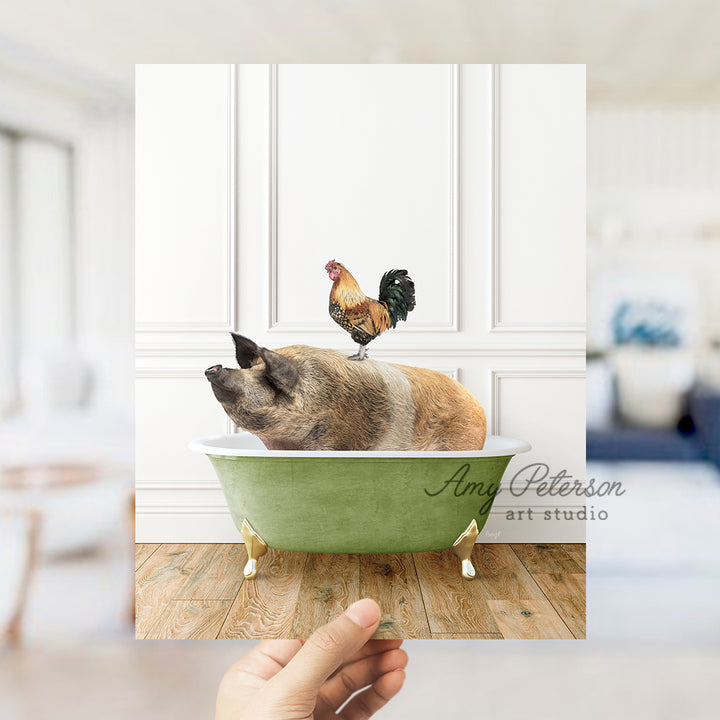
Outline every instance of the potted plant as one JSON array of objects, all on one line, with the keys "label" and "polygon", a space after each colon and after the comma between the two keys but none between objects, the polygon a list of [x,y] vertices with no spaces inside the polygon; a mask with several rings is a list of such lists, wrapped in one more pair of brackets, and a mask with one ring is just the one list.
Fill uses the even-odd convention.
[{"label": "potted plant", "polygon": [[614,345],[613,361],[617,384],[619,414],[626,422],[651,427],[666,427],[675,425],[681,416],[684,397],[694,381],[694,359],[683,332],[683,311],[659,301],[638,302],[624,301],[619,304],[612,318]]}]

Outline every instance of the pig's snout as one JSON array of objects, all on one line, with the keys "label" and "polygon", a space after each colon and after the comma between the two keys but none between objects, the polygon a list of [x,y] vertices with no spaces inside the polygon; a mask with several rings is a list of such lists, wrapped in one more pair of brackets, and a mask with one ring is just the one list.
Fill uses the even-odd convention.
[{"label": "pig's snout", "polygon": [[206,376],[210,381],[214,377],[218,375],[222,369],[222,365],[218,364],[210,367],[204,371]]}]

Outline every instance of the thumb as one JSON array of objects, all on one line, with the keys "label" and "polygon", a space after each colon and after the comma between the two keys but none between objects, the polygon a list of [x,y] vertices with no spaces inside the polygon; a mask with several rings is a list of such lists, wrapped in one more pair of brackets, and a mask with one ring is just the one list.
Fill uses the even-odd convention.
[{"label": "thumb", "polygon": [[369,640],[377,628],[380,620],[380,608],[374,600],[366,598],[354,603],[338,618],[315,631],[305,643],[301,649],[276,677],[275,689],[283,695],[287,693],[294,697],[297,693],[308,692],[317,693],[325,681]]}]

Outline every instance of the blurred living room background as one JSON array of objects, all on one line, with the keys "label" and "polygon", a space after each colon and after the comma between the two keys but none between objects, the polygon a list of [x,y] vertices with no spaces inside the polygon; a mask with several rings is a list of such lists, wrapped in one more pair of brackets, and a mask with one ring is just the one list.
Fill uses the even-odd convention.
[{"label": "blurred living room background", "polygon": [[[720,589],[719,532],[709,520],[720,512],[720,291],[716,278],[720,265],[720,111],[709,90],[693,98],[658,97],[655,102],[590,102],[588,114],[588,324],[587,347],[587,478],[622,482],[626,495],[593,503],[608,510],[608,520],[588,524],[588,552],[592,568],[588,589],[596,631],[603,637],[663,637],[670,617],[678,633],[689,639],[719,640],[718,613],[710,597]],[[682,611],[688,594],[694,598],[693,612]]]},{"label": "blurred living room background", "polygon": [[[567,0],[447,3],[310,0],[294,18],[284,2],[141,3],[135,0],[119,5],[73,0],[60,4],[32,0],[0,8],[0,624],[0,632],[11,630],[0,672],[0,714],[11,718],[44,716],[66,702],[74,717],[126,717],[129,712],[177,720],[206,712],[222,669],[246,649],[246,644],[133,644],[131,615],[131,497],[133,353],[132,268],[132,132],[133,62],[494,62],[587,63],[588,115],[588,358],[587,364],[588,478],[621,480],[626,494],[614,499],[588,498],[588,508],[608,510],[608,520],[588,521],[588,637],[581,647],[503,643],[411,643],[407,686],[383,717],[449,717],[465,708],[463,690],[480,671],[505,702],[489,701],[495,716],[600,717],[613,710],[613,691],[623,698],[623,716],[637,718],[669,716],[700,717],[719,691],[706,673],[720,646],[720,618],[715,599],[720,589],[720,286],[720,46],[720,5],[712,0],[615,0],[591,5]],[[94,685],[79,713],[73,705],[72,672],[83,673]],[[563,676],[563,704],[545,695],[542,682]],[[438,663],[453,673],[444,691],[432,695]],[[527,680],[524,694],[512,686],[520,673]],[[124,697],[108,710],[106,692]],[[594,695],[594,715],[586,699]]]},{"label": "blurred living room background", "polygon": [[[131,614],[131,552],[133,387],[132,210],[132,87],[120,91],[57,63],[41,52],[3,39],[0,64],[0,555],[3,570],[0,585],[0,630],[27,643],[96,636],[126,628]],[[77,597],[88,598],[84,612],[77,612]]]}]

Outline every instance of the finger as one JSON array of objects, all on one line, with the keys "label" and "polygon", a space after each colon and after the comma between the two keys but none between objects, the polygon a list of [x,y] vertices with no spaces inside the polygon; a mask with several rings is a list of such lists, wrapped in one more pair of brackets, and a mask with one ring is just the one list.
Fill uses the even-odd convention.
[{"label": "finger", "polygon": [[359,650],[370,638],[376,629],[380,619],[380,608],[372,599],[364,599],[355,603],[342,615],[314,632],[303,646],[276,678],[274,684],[275,691],[282,694],[317,692],[328,677]]},{"label": "finger", "polygon": [[371,639],[361,647],[359,651],[351,656],[345,663],[348,664],[364,658],[398,648],[402,645],[403,639]]},{"label": "finger", "polygon": [[319,696],[329,707],[336,711],[356,692],[374,683],[381,677],[395,670],[404,669],[408,661],[408,657],[404,650],[394,649],[382,654],[371,656],[344,666],[322,686]]},{"label": "finger", "polygon": [[235,716],[234,708],[244,707],[256,693],[260,689],[287,664],[302,645],[300,641],[273,640],[259,643],[248,653],[230,667],[223,677],[218,690],[216,720],[224,720]]},{"label": "finger", "polygon": [[365,720],[371,717],[401,690],[405,677],[404,670],[398,669],[380,677],[375,683],[351,699],[338,715],[344,720]]},{"label": "finger", "polygon": [[[302,646],[302,642],[298,640],[265,640],[253,647],[251,651],[231,666],[227,673],[228,676],[241,677],[246,681],[250,681],[253,686],[260,686],[279,672],[295,656]],[[253,683],[253,678],[260,681]]]},{"label": "finger", "polygon": [[261,641],[254,649],[259,654],[275,662],[281,667],[285,667],[303,646],[303,641],[296,639],[289,640],[273,639]]}]

